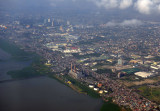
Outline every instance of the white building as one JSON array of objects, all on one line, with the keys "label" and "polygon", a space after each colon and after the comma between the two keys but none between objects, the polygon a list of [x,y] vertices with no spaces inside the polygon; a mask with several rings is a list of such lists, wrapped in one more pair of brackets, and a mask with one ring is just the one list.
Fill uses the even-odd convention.
[{"label": "white building", "polygon": [[79,49],[67,49],[62,52],[67,53],[78,53],[82,51]]},{"label": "white building", "polygon": [[70,69],[69,74],[70,76],[76,79],[79,79],[83,77],[82,72],[77,72],[79,71],[75,72],[71,70]]},{"label": "white building", "polygon": [[143,72],[136,72],[135,75],[138,76],[143,77],[141,78],[146,78],[150,77],[154,75],[153,73]]},{"label": "white building", "polygon": [[156,70],[160,69],[160,67],[158,66],[150,66],[151,68]]}]

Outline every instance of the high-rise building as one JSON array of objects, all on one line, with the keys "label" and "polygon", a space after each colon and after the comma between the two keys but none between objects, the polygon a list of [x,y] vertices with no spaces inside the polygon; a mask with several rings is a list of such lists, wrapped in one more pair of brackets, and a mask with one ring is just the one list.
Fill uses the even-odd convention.
[{"label": "high-rise building", "polygon": [[118,65],[123,65],[123,61],[122,58],[119,58],[118,61]]},{"label": "high-rise building", "polygon": [[48,22],[52,22],[51,21],[49,17]]},{"label": "high-rise building", "polygon": [[70,25],[70,23],[71,22],[67,21],[67,25]]},{"label": "high-rise building", "polygon": [[52,21],[52,28],[54,25],[54,21]]}]

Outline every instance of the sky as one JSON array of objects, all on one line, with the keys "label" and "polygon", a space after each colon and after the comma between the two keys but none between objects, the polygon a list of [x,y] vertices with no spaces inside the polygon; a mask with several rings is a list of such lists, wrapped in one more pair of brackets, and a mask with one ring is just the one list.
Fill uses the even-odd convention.
[{"label": "sky", "polygon": [[[42,11],[46,11],[49,9],[54,11],[52,12],[59,10],[64,11],[64,13],[68,13],[69,11],[70,15],[72,12],[77,13],[84,13],[88,12],[96,14],[99,14],[100,16],[104,15],[104,18],[107,19],[107,17],[111,19],[106,23],[108,26],[122,25],[121,26],[124,24],[141,24],[141,21],[144,20],[153,20],[158,21],[158,19],[160,16],[160,0],[1,0],[0,3],[0,10],[5,9],[11,9],[11,11],[26,11],[30,12],[37,11],[41,12]],[[122,21],[117,22],[118,19]]]},{"label": "sky", "polygon": [[107,10],[108,9],[115,9],[126,10],[127,8],[131,8],[142,14],[151,14],[153,13],[160,14],[160,0],[88,0],[94,3],[99,7],[103,7]]},{"label": "sky", "polygon": [[131,8],[142,14],[154,14],[152,13],[156,14],[160,14],[160,0],[49,0],[49,2],[50,2],[52,6],[56,6],[57,3],[61,3],[64,4],[62,3],[68,4],[66,3],[71,3],[71,2],[75,4],[77,3],[77,4],[81,2],[79,1],[89,4],[87,5],[91,4],[95,4],[98,8],[105,8],[107,10],[115,9],[124,10],[128,10],[126,9]]},{"label": "sky", "polygon": [[98,8],[96,7],[106,10],[111,10],[115,9],[122,10],[128,10],[126,9],[131,8],[139,13],[148,15],[151,14],[160,14],[160,0],[1,0],[0,3],[1,5],[10,6],[14,6],[21,7],[19,6],[38,7],[44,7],[42,6],[51,7],[56,7],[60,6],[71,7],[75,8],[75,6],[80,8],[80,6],[82,10],[84,6],[88,6],[88,8],[92,6],[93,7]]}]

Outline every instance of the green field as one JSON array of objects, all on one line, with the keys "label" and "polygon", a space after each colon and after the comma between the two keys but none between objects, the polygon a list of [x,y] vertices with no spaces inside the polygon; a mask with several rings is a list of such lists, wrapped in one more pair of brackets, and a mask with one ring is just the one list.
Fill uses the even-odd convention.
[{"label": "green field", "polygon": [[101,111],[121,111],[121,108],[117,105],[113,103],[109,102],[104,102],[100,110]]},{"label": "green field", "polygon": [[147,86],[142,86],[138,88],[140,94],[149,99],[150,100],[154,101],[160,104],[160,88],[151,88]]},{"label": "green field", "polygon": [[101,111],[121,111],[121,109],[117,104],[113,103],[112,102],[112,98],[108,98],[109,101],[108,102],[104,102],[100,110]]},{"label": "green field", "polygon": [[109,69],[98,69],[96,72],[96,73],[101,74],[106,73],[110,73],[111,75],[112,71]]},{"label": "green field", "polygon": [[125,69],[121,71],[128,73],[126,74],[135,74],[133,73],[137,72],[141,70],[137,68],[131,68],[129,69]]},{"label": "green field", "polygon": [[100,96],[98,93],[91,89],[87,86],[74,79],[67,75],[63,77],[72,82],[73,85],[74,83],[74,85],[79,87],[82,91],[83,92],[88,94],[86,95],[88,95],[95,98],[99,98]]},{"label": "green field", "polygon": [[91,45],[94,45],[94,43],[98,43],[97,42],[105,40],[105,38],[100,37],[96,37],[92,39],[90,39],[86,41],[83,40],[78,42],[79,43],[74,43],[77,45],[89,45],[87,44]]}]

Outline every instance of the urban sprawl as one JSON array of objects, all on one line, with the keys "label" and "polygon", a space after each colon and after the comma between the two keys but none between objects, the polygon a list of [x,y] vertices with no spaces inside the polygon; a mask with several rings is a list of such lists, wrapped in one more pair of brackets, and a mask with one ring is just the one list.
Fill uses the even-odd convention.
[{"label": "urban sprawl", "polygon": [[[59,19],[52,17],[48,17],[42,18],[38,17],[40,18],[36,18],[32,24],[26,20],[20,19],[12,19],[7,22],[0,24],[0,39],[6,39],[16,44],[26,51],[35,52],[39,55],[45,58],[46,62],[44,64],[49,67],[58,76],[68,75],[73,78],[83,83],[101,95],[102,99],[107,101],[106,98],[112,98],[112,101],[120,106],[124,106],[128,107],[134,111],[158,111],[159,106],[157,102],[148,99],[138,93],[134,87],[135,86],[141,85],[145,84],[151,87],[160,87],[160,81],[151,78],[160,78],[160,34],[160,23],[156,22],[152,22],[144,21],[143,25],[133,26],[107,26],[107,24],[94,25],[84,24],[86,25],[78,24],[72,24],[72,22],[68,20]],[[65,69],[69,69],[68,73],[63,73]],[[29,17],[28,20],[32,21],[32,17]],[[67,83],[72,84],[71,81]],[[9,15],[6,16],[10,17]],[[144,81],[149,80],[151,81]]]}]

